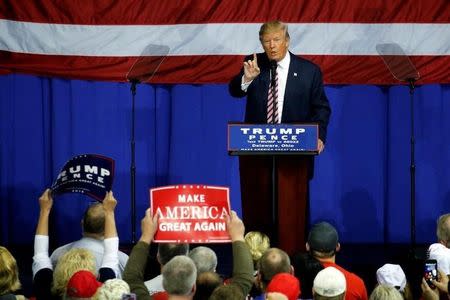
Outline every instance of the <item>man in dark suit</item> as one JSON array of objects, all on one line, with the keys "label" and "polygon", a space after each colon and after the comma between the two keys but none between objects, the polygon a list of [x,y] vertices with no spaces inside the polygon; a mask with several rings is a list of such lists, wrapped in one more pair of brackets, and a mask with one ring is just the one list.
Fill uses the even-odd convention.
[{"label": "man in dark suit", "polygon": [[[328,100],[324,92],[320,68],[310,61],[297,57],[288,51],[290,39],[286,24],[279,21],[273,21],[262,24],[259,34],[259,38],[265,53],[254,54],[245,58],[242,69],[238,75],[233,78],[229,85],[230,94],[235,97],[247,97],[245,122],[254,124],[273,123],[302,123],[313,122],[318,123],[319,129],[318,153],[323,152],[329,118],[331,112]],[[277,212],[273,216],[272,189],[272,158],[263,156],[240,156],[240,167],[243,216],[249,230],[262,230],[269,234],[280,246],[284,250],[291,254],[305,248],[305,228],[308,188],[308,180],[312,177],[313,159],[306,157],[280,156],[276,158],[276,166],[278,182],[276,186],[278,199]],[[274,219],[278,219],[277,224],[273,224]]]}]

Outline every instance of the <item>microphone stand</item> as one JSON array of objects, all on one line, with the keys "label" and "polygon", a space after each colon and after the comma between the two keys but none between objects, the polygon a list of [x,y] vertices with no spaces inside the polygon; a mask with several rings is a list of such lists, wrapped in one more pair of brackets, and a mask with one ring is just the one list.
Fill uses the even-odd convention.
[{"label": "microphone stand", "polygon": [[131,240],[134,245],[136,241],[136,187],[135,138],[135,104],[136,88],[137,84],[149,81],[157,71],[168,53],[170,49],[168,46],[162,45],[148,44],[143,50],[140,55],[135,61],[127,73],[126,77],[131,84],[132,101],[131,118],[131,142],[130,140],[131,152],[130,172],[131,184],[130,189],[131,195],[131,236]]},{"label": "microphone stand", "polygon": [[411,243],[411,249],[413,253],[416,245],[416,239],[415,216],[415,186],[416,182],[415,177],[416,172],[415,157],[415,145],[414,122],[414,101],[415,79],[413,78],[407,79],[408,83],[410,98],[410,128],[411,132],[410,141],[410,194],[411,216],[411,229],[410,235]]},{"label": "microphone stand", "polygon": [[135,203],[136,199],[135,195],[136,187],[136,175],[135,152],[135,105],[136,87],[139,82],[137,79],[131,79],[131,86],[132,100],[131,123],[131,138],[130,142],[131,150],[130,175],[131,181],[130,189],[131,193],[130,198],[131,196],[131,221],[132,235],[131,239],[132,244],[135,244],[136,240],[136,226],[135,222],[136,218],[136,207]]},{"label": "microphone stand", "polygon": [[398,80],[408,83],[410,98],[410,167],[410,204],[411,208],[410,221],[410,255],[413,262],[419,257],[416,252],[416,232],[415,221],[416,183],[415,176],[416,172],[415,157],[415,146],[414,123],[414,97],[415,83],[421,76],[401,47],[395,43],[387,43],[385,44],[377,44],[376,49],[380,55],[391,74]]}]

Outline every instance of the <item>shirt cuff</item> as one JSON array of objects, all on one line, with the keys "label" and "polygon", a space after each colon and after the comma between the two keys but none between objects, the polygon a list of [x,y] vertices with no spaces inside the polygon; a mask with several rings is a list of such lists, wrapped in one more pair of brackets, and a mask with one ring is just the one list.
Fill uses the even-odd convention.
[{"label": "shirt cuff", "polygon": [[241,90],[245,92],[246,92],[248,88],[252,82],[253,81],[245,82],[244,81],[244,76],[242,76],[241,83]]}]

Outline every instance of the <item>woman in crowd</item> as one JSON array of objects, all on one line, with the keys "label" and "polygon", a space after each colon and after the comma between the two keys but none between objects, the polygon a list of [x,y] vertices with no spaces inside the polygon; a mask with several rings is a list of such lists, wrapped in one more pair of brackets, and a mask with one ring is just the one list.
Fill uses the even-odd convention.
[{"label": "woman in crowd", "polygon": [[24,295],[15,295],[14,293],[20,289],[21,285],[19,279],[19,273],[17,264],[15,259],[8,250],[4,247],[0,246],[0,300],[8,300],[25,299]]}]

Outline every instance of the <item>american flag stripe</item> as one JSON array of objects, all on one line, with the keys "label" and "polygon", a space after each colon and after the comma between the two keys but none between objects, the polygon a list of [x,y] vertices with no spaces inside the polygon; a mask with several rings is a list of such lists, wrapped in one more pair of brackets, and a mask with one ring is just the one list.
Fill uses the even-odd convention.
[{"label": "american flag stripe", "polygon": [[41,75],[100,80],[125,81],[125,75],[146,46],[152,44],[169,46],[170,52],[151,82],[158,83],[225,83],[241,68],[242,56],[262,51],[257,34],[261,23],[269,19],[281,19],[289,23],[291,38],[290,50],[296,54],[312,60],[322,68],[325,83],[334,84],[363,83],[388,84],[397,82],[389,73],[376,51],[376,44],[394,42],[401,46],[420,72],[422,78],[418,83],[450,83],[450,74],[446,66],[450,65],[450,34],[448,1],[407,1],[401,5],[388,2],[369,4],[363,0],[335,1],[276,1],[264,3],[233,1],[167,1],[163,2],[135,0],[131,1],[97,1],[90,3],[74,1],[69,3],[44,0],[42,1],[1,1],[0,6],[0,73],[19,72]]},{"label": "american flag stripe", "polygon": [[[0,50],[22,53],[56,55],[105,56],[139,56],[148,44],[158,44],[168,46],[171,51],[167,54],[171,56],[196,55],[243,55],[257,51],[261,53],[262,49],[257,37],[260,24],[201,24],[129,26],[101,25],[96,26],[86,25],[48,24],[0,20],[0,29],[3,33]],[[397,24],[305,23],[301,24],[293,23],[289,27],[292,42],[289,49],[293,52],[308,55],[377,55],[376,44],[390,42],[395,39],[396,43],[404,46],[408,55],[450,55],[449,40],[442,38],[450,35],[450,26],[443,24]]]},{"label": "american flag stripe", "polygon": [[444,23],[449,23],[449,2],[445,0],[384,1],[350,0],[317,1],[291,0],[252,1],[232,0],[179,0],[175,1],[143,0],[114,1],[108,0],[84,1],[58,1],[50,0],[30,1],[4,0],[0,3],[0,18],[12,20],[45,23],[69,24],[112,25],[146,25],[179,24],[226,23],[262,23],[268,20],[278,19],[292,23]]},{"label": "american flag stripe", "polygon": [[[0,51],[0,74],[5,74],[13,72],[78,79],[113,81],[126,81],[126,74],[136,59],[135,57],[96,57],[74,56],[39,55],[22,54]],[[154,83],[165,83],[169,84],[186,83],[198,84],[215,83],[225,83],[240,70],[243,56],[216,56],[204,55],[202,56],[188,56],[166,57],[155,76],[149,82]],[[301,55],[307,59],[313,61],[321,67],[325,84],[393,84],[398,83],[385,67],[380,57],[376,56],[343,56]],[[450,83],[450,76],[448,67],[450,63],[450,56],[412,56],[411,61],[420,72],[421,78],[418,84],[433,83]]]}]

